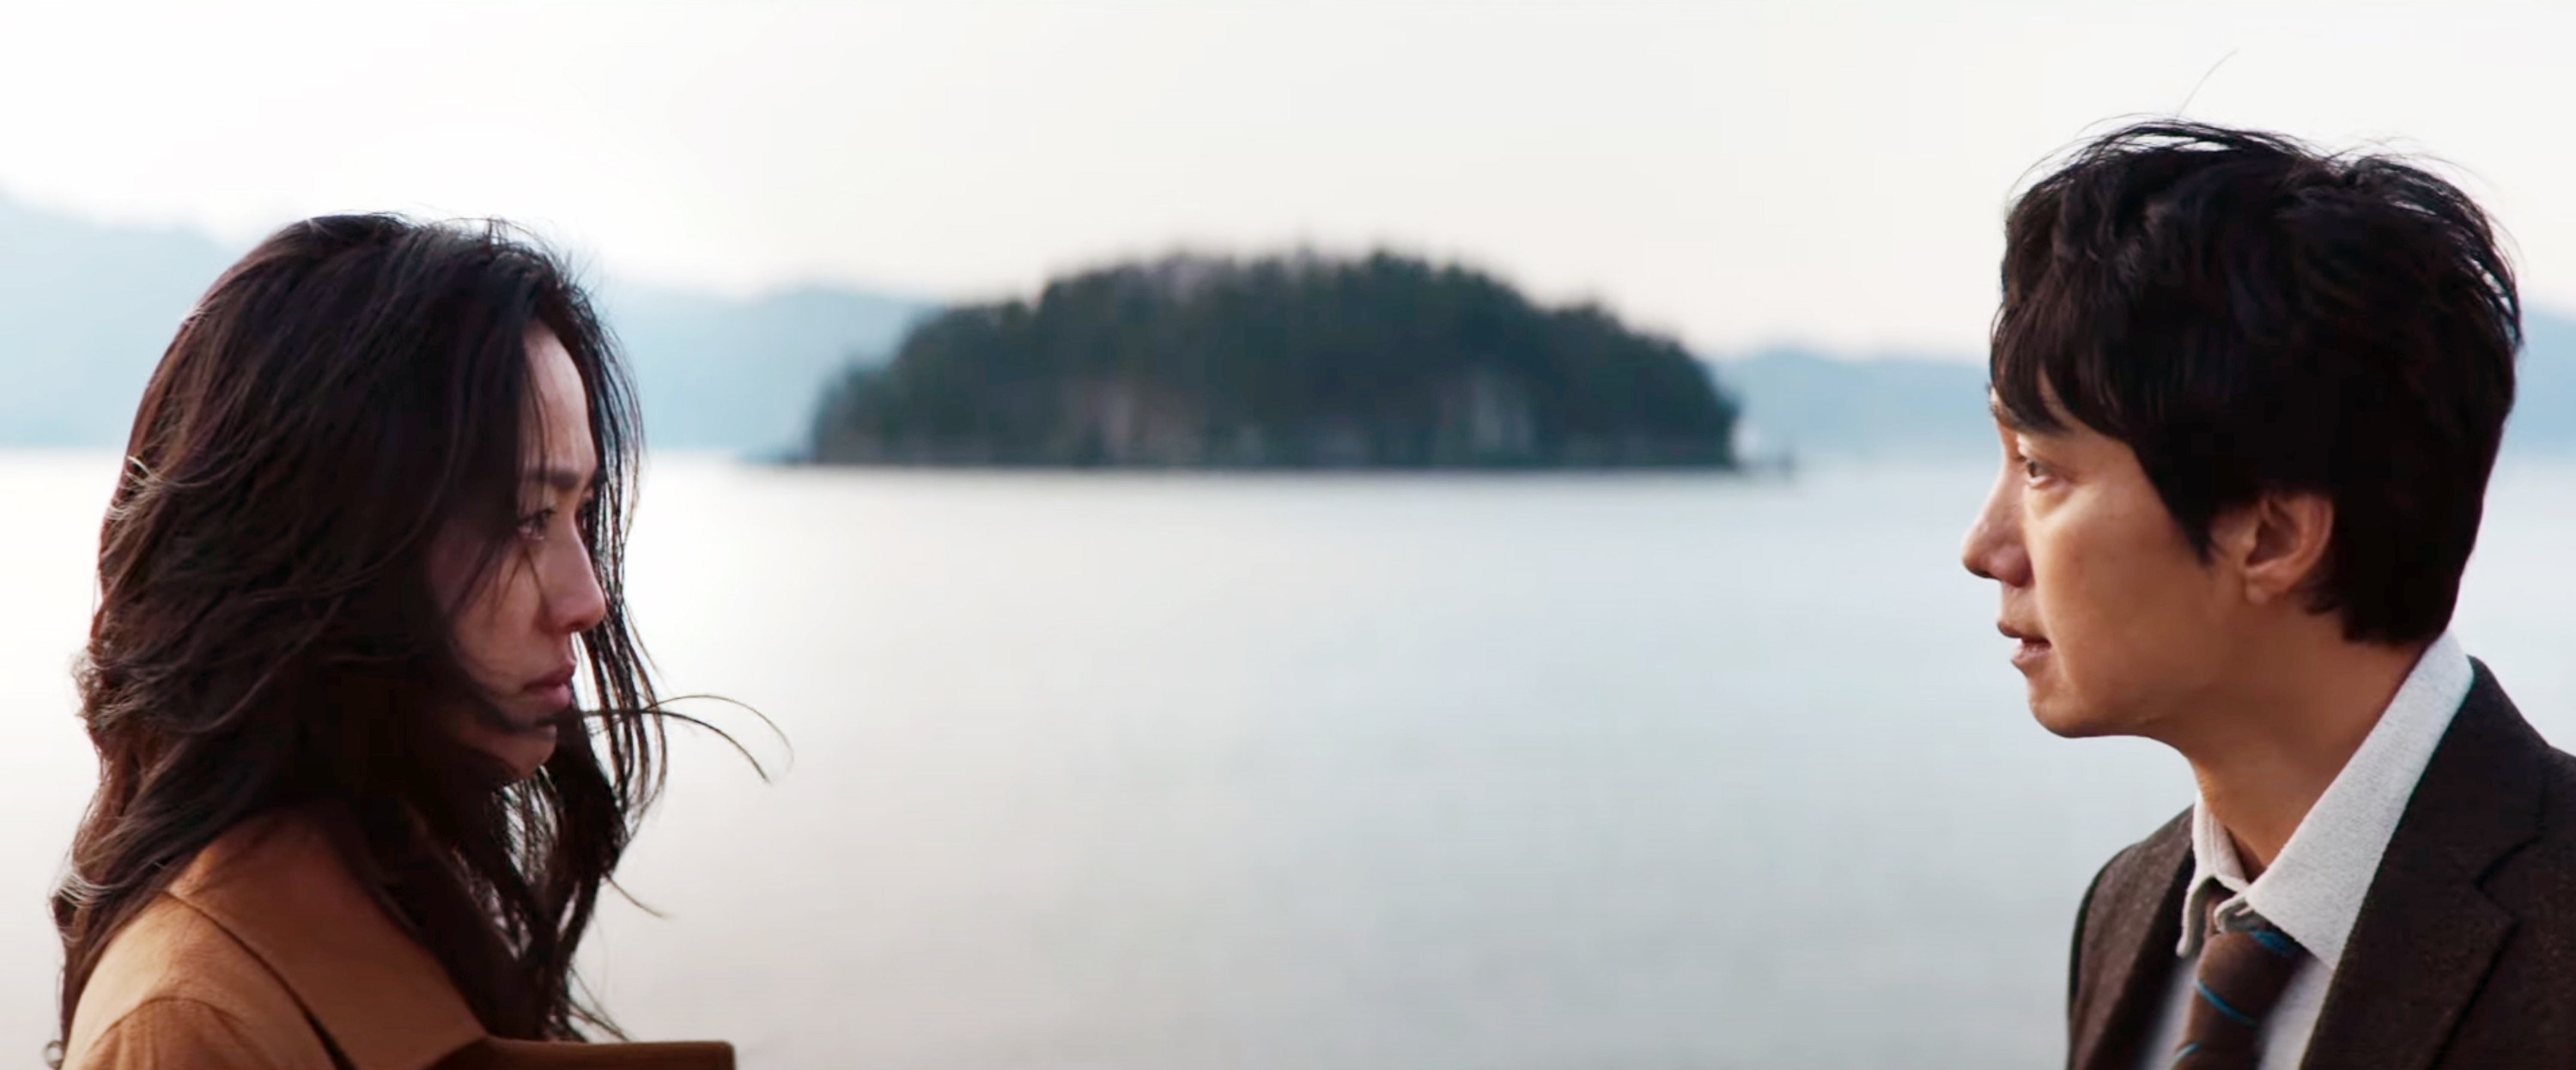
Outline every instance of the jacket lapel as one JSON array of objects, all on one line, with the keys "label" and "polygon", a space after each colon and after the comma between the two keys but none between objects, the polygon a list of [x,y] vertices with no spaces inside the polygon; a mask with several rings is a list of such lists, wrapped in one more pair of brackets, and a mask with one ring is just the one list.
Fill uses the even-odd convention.
[{"label": "jacket lapel", "polygon": [[735,1062],[730,1046],[719,1042],[618,1044],[505,1040],[489,1037],[435,958],[380,906],[337,847],[350,831],[335,811],[281,811],[245,822],[205,849],[171,888],[172,894],[210,919],[262,961],[291,992],[334,1049],[338,1065],[357,1070],[729,1070]]},{"label": "jacket lapel", "polygon": [[2141,1063],[2139,1050],[2181,938],[2179,917],[2191,867],[2188,811],[2109,866],[2087,900],[2078,933],[2078,988],[2073,1010],[2069,1065],[2079,1070],[2132,1070]]},{"label": "jacket lapel", "polygon": [[292,993],[353,1070],[422,1070],[485,1035],[482,1027],[437,960],[380,908],[344,862],[331,833],[332,818],[300,811],[281,811],[243,823],[211,844],[172,885],[171,894],[208,917],[262,961]]},{"label": "jacket lapel", "polygon": [[2478,882],[2499,860],[2537,835],[2548,747],[2521,717],[2481,663],[2471,690],[2420,781],[2383,857],[2328,991],[2303,1066],[2420,1070],[2431,1065],[2487,975],[2515,920],[2481,891]]}]

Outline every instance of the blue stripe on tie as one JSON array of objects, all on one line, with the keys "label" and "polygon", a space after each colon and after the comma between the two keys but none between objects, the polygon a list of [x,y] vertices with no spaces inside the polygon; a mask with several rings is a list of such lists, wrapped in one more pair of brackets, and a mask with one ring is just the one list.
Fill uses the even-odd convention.
[{"label": "blue stripe on tie", "polygon": [[2295,960],[2303,953],[2299,945],[2277,929],[2265,928],[2253,930],[2249,934],[2264,947],[2280,957]]},{"label": "blue stripe on tie", "polygon": [[2178,1049],[2170,1066],[2178,1068],[2200,1050],[2202,1046],[2199,1042],[2191,1042]]},{"label": "blue stripe on tie", "polygon": [[2204,983],[2195,981],[2195,986],[2200,997],[2224,1016],[2250,1029],[2259,1028],[2256,1020],[2234,1008],[2221,999]]}]

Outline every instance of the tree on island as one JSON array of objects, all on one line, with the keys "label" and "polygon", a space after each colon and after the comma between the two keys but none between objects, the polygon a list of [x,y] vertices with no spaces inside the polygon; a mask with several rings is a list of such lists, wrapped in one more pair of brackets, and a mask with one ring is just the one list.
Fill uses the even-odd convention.
[{"label": "tree on island", "polygon": [[1674,340],[1630,330],[1597,306],[1541,309],[1504,283],[1474,270],[1381,253],[1353,261],[1306,254],[1246,261],[1186,256],[1091,271],[1049,283],[1034,304],[1018,300],[953,308],[916,326],[888,365],[854,368],[826,391],[811,438],[810,459],[821,463],[1209,467],[1483,467],[1732,466],[1737,402]]}]

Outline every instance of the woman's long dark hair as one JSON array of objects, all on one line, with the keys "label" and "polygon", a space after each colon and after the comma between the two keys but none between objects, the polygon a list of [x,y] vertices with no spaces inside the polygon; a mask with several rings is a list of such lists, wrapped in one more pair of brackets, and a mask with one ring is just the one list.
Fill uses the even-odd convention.
[{"label": "woman's long dark hair", "polygon": [[[383,215],[314,218],[280,230],[222,275],[178,330],[142,400],[102,532],[99,603],[79,680],[84,723],[99,754],[101,778],[52,906],[67,955],[61,1006],[63,1032],[108,942],[210,842],[250,816],[282,807],[319,805],[349,817],[342,853],[435,954],[490,1033],[514,1039],[572,1039],[614,1027],[576,993],[571,964],[600,892],[661,783],[662,723],[623,604],[620,560],[640,441],[633,395],[607,335],[584,297],[554,258],[497,224],[423,224]],[[577,638],[591,710],[559,732],[559,746],[537,774],[515,784],[444,730],[435,711],[478,702],[425,567],[433,537],[457,526],[483,539],[482,580],[508,551],[521,491],[524,425],[533,418],[527,337],[537,327],[559,338],[581,374],[601,472],[595,499],[577,518],[607,603],[604,619]]]}]

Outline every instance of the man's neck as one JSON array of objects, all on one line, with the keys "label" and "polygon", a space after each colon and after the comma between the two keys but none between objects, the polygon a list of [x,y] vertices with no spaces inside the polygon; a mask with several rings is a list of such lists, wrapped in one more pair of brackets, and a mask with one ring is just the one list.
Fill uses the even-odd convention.
[{"label": "man's neck", "polygon": [[2344,642],[2337,636],[2324,641],[2286,641],[2243,660],[2245,686],[2193,713],[2193,727],[2168,741],[2191,763],[2204,804],[2228,833],[2249,879],[2268,867],[2375,726],[2429,644],[2395,647]]}]

